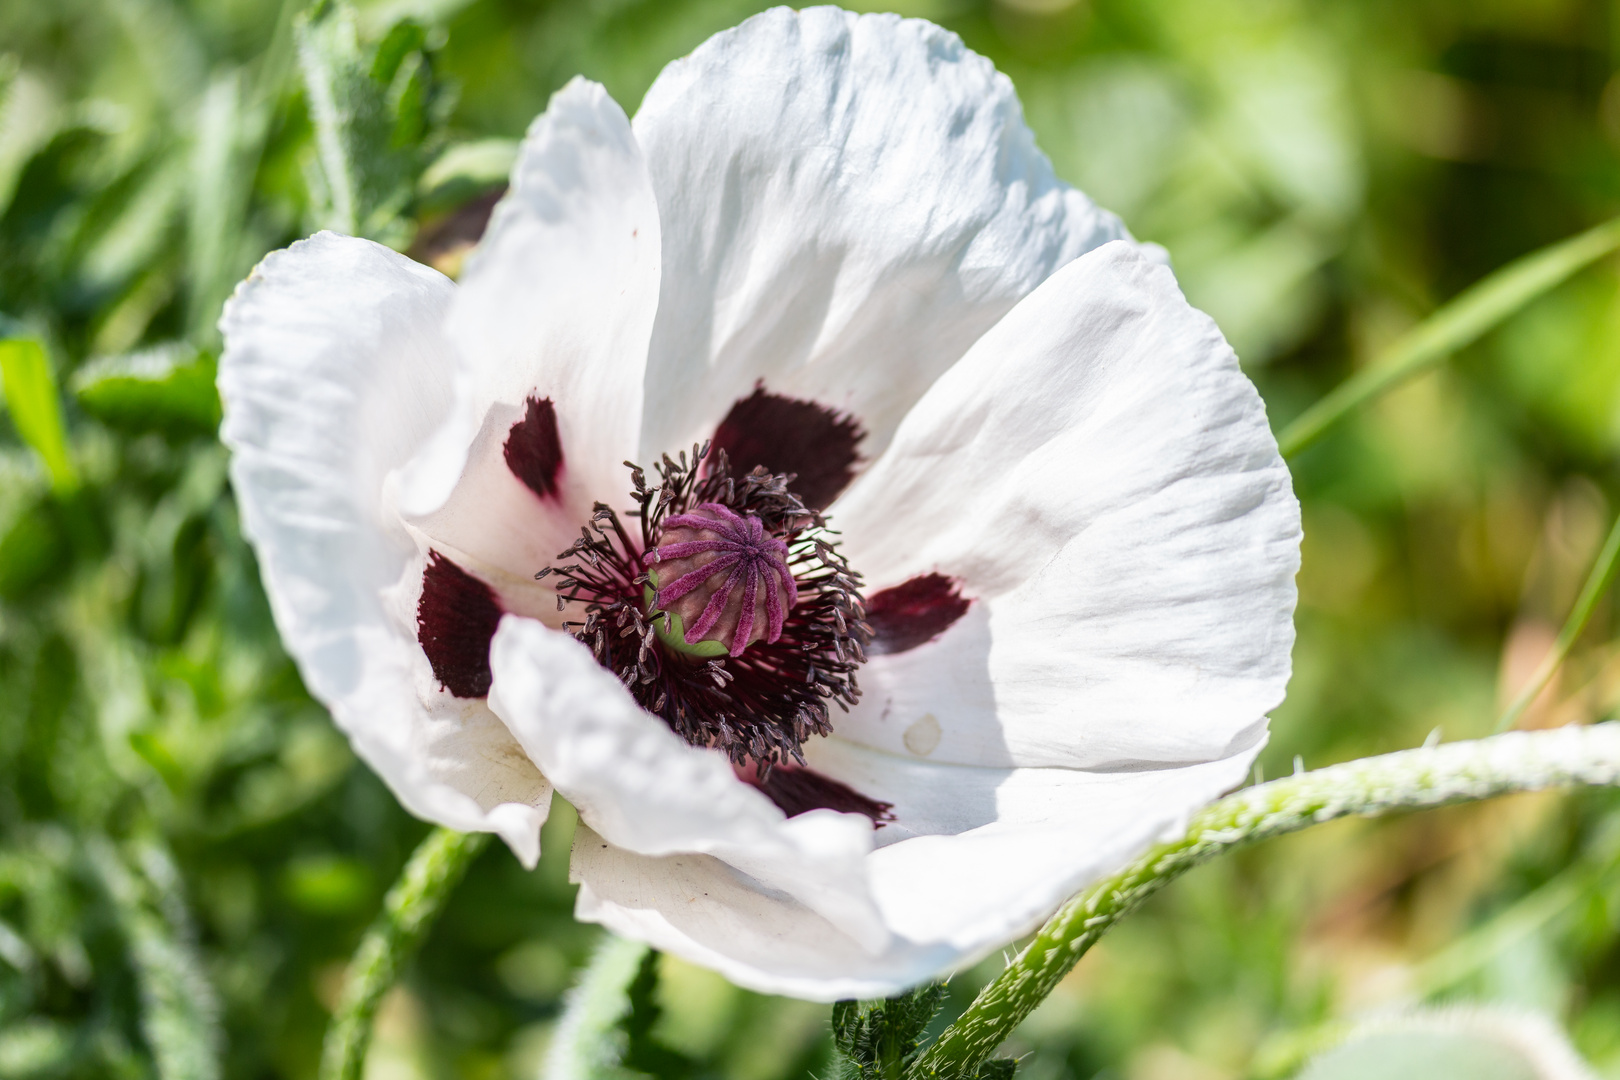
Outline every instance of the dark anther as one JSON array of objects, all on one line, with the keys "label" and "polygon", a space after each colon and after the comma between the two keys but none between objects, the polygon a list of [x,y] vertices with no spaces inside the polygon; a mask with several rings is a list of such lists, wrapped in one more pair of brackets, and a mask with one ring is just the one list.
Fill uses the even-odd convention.
[{"label": "dark anther", "polygon": [[[583,619],[564,624],[627,687],[641,706],[658,715],[688,743],[720,749],[737,765],[803,764],[800,748],[810,736],[830,734],[829,700],[845,709],[860,698],[856,676],[869,636],[857,576],[838,552],[821,516],[790,491],[786,477],[756,469],[743,477],[731,477],[725,455],[704,445],[660,461],[657,487],[649,487],[643,470],[629,466],[638,529],[633,537],[613,509],[598,503],[580,538],[558,558],[576,560],[556,568],[559,604],[576,606]],[[656,547],[667,521],[713,504],[782,543],[782,563],[791,575],[793,602],[768,616],[775,640],[755,639],[730,655],[703,658],[678,651],[658,638],[659,624],[668,632],[668,616],[648,619],[645,555]]]}]

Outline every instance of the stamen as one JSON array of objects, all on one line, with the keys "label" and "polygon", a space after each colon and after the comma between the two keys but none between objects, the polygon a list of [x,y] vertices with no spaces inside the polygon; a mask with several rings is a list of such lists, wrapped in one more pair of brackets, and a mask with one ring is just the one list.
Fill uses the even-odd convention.
[{"label": "stamen", "polygon": [[657,465],[659,484],[649,487],[644,471],[629,463],[640,536],[633,538],[613,510],[600,502],[578,540],[538,577],[556,575],[559,611],[574,606],[584,617],[564,624],[637,699],[691,744],[722,749],[736,765],[750,764],[764,776],[774,764],[804,763],[800,748],[810,736],[830,734],[829,704],[846,709],[860,698],[855,675],[870,637],[856,575],[841,556],[824,520],[787,489],[789,478],[757,469],[742,478],[731,477],[725,456],[704,445]]}]

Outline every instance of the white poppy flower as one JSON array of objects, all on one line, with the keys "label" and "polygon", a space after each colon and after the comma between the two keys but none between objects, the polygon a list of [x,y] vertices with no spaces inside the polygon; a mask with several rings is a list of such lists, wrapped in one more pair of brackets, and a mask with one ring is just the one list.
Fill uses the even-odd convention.
[{"label": "white poppy flower", "polygon": [[[1299,514],[1260,400],[1212,321],[1186,304],[1169,270],[1051,170],[1023,123],[1011,84],[951,34],[919,20],[780,9],[749,20],[664,70],[632,123],[598,85],[575,79],[532,125],[504,199],[458,284],[373,243],[323,233],[267,258],[226,308],[220,379],[236,490],[283,637],[314,693],[411,811],[456,829],[494,831],[532,865],[552,785],[581,811],[573,858],[579,914],[763,990],[825,1000],[886,994],[977,959],[1040,923],[1066,897],[1143,849],[1246,775],[1289,674]],[[627,460],[650,468],[685,451],[637,497]]]}]

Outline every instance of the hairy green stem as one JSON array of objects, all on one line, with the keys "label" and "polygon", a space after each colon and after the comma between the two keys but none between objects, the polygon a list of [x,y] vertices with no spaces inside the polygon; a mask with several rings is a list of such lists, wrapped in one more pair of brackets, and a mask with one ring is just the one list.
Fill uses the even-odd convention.
[{"label": "hairy green stem", "polygon": [[1465,347],[1519,309],[1594,261],[1620,248],[1620,217],[1520,258],[1471,286],[1400,338],[1369,365],[1306,410],[1283,430],[1278,440],[1282,456],[1290,457],[1314,443],[1330,426],[1362,404]]},{"label": "hairy green stem", "polygon": [[1182,839],[1156,846],[1129,866],[1068,902],[1037,933],[1031,942],[915,1062],[907,1078],[973,1078],[979,1066],[1050,992],[1092,945],[1115,923],[1185,871],[1241,845],[1351,815],[1373,816],[1567,784],[1610,785],[1620,782],[1620,721],[1585,727],[1503,734],[1480,740],[1409,750],[1345,763],[1240,790],[1197,813]]},{"label": "hairy green stem", "polygon": [[630,1042],[624,1024],[633,1007],[631,985],[642,973],[651,951],[645,944],[610,935],[604,936],[568,997],[547,1049],[541,1073],[542,1080],[610,1080],[625,1077],[630,1070],[624,1068]]},{"label": "hairy green stem", "polygon": [[349,966],[343,990],[324,1041],[319,1080],[357,1080],[361,1073],[378,1005],[405,962],[415,953],[448,897],[475,857],[491,839],[486,833],[461,834],[441,827],[434,830],[418,847],[384,900],[382,911],[360,943]]},{"label": "hairy green stem", "polygon": [[1605,543],[1591,569],[1582,591],[1551,649],[1521,691],[1501,716],[1495,730],[1501,732],[1511,728],[1548,683],[1566,658],[1574,643],[1585,628],[1602,596],[1610,587],[1620,566],[1620,517],[1617,517]]}]

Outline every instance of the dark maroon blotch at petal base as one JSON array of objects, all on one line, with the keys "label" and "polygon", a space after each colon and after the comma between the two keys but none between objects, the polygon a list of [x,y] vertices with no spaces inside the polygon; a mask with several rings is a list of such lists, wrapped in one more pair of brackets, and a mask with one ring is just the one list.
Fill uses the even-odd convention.
[{"label": "dark maroon blotch at petal base", "polygon": [[504,457],[509,470],[532,491],[542,498],[554,496],[558,489],[558,481],[563,465],[563,457],[554,405],[549,398],[541,399],[530,396],[526,401],[524,418],[511,427],[504,448]]},{"label": "dark maroon blotch at petal base", "polygon": [[917,647],[939,636],[967,612],[971,601],[961,595],[954,580],[942,574],[930,573],[911,578],[902,584],[873,593],[866,600],[866,621],[873,631],[873,637],[866,650],[869,656],[898,654]]},{"label": "dark maroon blotch at petal base", "polygon": [[885,822],[893,820],[892,804],[869,798],[838,781],[806,768],[790,766],[779,766],[772,769],[766,779],[754,781],[756,785],[780,809],[790,818],[817,809],[824,809],[864,814],[879,828]]},{"label": "dark maroon blotch at petal base", "polygon": [[790,489],[811,509],[820,510],[829,505],[854,477],[858,444],[865,434],[857,419],[815,402],[768,393],[761,382],[750,396],[737,401],[716,429],[712,442],[715,449],[726,452],[732,476],[744,476],[758,465],[775,474],[796,474]]},{"label": "dark maroon blotch at petal base", "polygon": [[424,572],[422,592],[417,607],[418,639],[439,682],[457,698],[485,698],[493,682],[488,649],[503,612],[491,588],[436,552],[430,552]]}]

